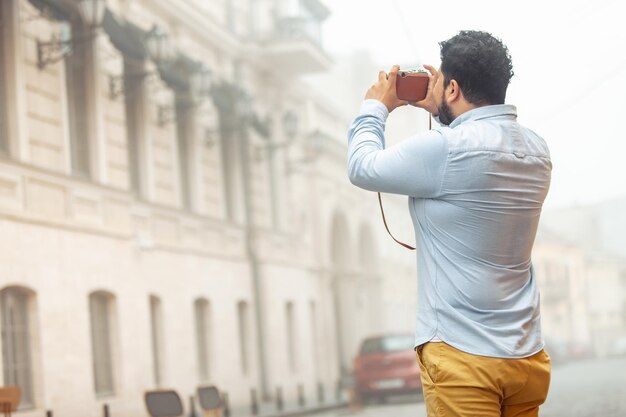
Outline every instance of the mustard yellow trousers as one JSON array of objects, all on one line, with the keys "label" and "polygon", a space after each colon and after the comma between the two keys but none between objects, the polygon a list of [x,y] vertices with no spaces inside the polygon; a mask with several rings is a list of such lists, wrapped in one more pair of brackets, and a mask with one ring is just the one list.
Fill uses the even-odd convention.
[{"label": "mustard yellow trousers", "polygon": [[479,356],[463,352],[443,342],[430,342],[416,348],[417,359],[420,365],[424,396],[428,417],[525,417],[538,416],[539,407],[546,399],[550,382],[550,358],[544,350],[530,357],[519,359],[504,359]]}]

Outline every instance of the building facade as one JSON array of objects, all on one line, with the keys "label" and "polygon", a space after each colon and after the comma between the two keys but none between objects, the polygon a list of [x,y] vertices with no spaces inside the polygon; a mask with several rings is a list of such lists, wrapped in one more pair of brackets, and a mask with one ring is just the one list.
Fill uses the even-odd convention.
[{"label": "building facade", "polygon": [[542,325],[545,337],[556,355],[568,357],[593,356],[604,356],[624,353],[624,341],[626,337],[626,252],[624,242],[626,231],[623,215],[626,199],[622,198],[600,203],[549,211],[542,214],[542,224],[533,253],[534,266],[541,289],[542,313]]},{"label": "building facade", "polygon": [[[102,20],[91,26],[75,0],[1,0],[0,7],[0,319],[2,335],[0,370],[4,385],[19,385],[23,393],[19,416],[42,416],[46,410],[65,416],[100,416],[106,403],[114,416],[144,416],[143,392],[158,388],[172,388],[188,399],[200,385],[214,384],[227,393],[232,407],[248,405],[253,390],[261,400],[271,398],[280,386],[287,402],[295,400],[300,385],[309,401],[333,399],[341,374],[347,372],[362,337],[385,331],[413,331],[415,282],[414,255],[398,247],[383,234],[375,195],[357,189],[348,182],[345,169],[347,119],[300,80],[304,74],[328,70],[332,64],[321,45],[320,28],[330,11],[318,0],[108,0]],[[385,209],[393,228],[408,241],[412,232],[404,199],[389,198]]]}]

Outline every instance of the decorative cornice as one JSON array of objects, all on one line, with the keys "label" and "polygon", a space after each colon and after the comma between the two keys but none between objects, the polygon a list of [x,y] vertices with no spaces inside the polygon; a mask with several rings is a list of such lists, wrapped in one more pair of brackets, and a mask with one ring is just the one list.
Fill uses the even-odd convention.
[{"label": "decorative cornice", "polygon": [[236,54],[241,48],[242,44],[240,40],[226,28],[222,26],[217,22],[209,17],[206,13],[200,10],[191,2],[185,1],[157,0],[153,0],[150,4],[164,13],[166,16],[175,18],[188,29],[192,31],[197,36],[205,39],[213,45],[219,45],[223,51],[230,51]]}]

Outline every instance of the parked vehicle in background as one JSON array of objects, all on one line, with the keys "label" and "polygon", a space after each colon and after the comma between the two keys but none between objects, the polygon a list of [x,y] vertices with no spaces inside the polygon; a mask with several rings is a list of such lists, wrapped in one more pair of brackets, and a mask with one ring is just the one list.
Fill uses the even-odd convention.
[{"label": "parked vehicle in background", "polygon": [[414,349],[414,336],[407,334],[388,334],[365,339],[361,344],[359,353],[354,360],[354,368],[355,386],[357,393],[363,400],[377,399],[383,402],[388,395],[415,393],[421,393],[422,388],[419,367]]}]

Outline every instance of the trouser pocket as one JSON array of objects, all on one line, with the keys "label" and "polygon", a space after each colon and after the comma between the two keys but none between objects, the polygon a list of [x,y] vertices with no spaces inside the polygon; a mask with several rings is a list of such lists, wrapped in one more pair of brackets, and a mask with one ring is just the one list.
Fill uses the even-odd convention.
[{"label": "trouser pocket", "polygon": [[438,358],[436,359],[439,343],[429,343],[431,342],[418,346],[416,350],[416,355],[418,363],[419,364],[422,377],[423,385],[427,383],[433,384],[436,383],[436,379]]}]

